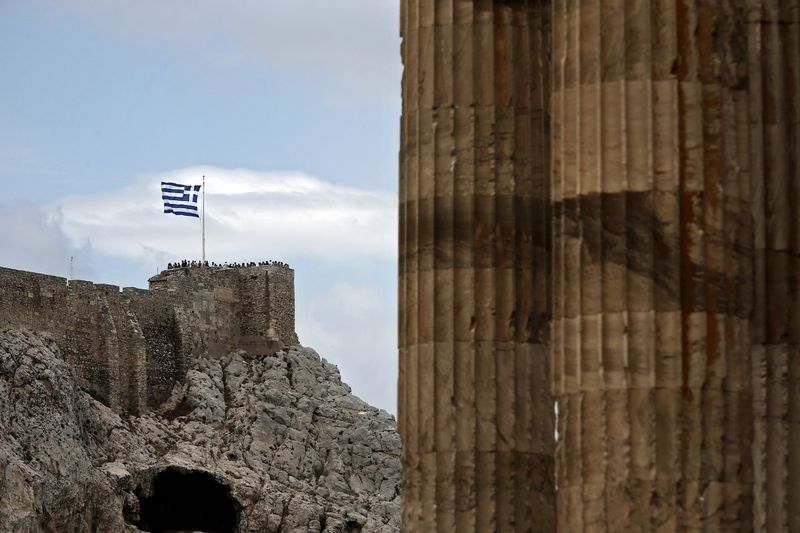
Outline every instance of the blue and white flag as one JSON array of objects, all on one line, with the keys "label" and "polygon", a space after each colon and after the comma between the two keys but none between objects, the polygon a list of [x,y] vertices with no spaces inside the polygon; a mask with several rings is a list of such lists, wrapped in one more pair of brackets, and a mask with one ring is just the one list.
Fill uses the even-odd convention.
[{"label": "blue and white flag", "polygon": [[164,213],[171,213],[177,215],[195,217],[199,218],[198,207],[198,198],[201,185],[187,185],[170,182],[161,182],[161,186],[162,198],[164,202]]}]

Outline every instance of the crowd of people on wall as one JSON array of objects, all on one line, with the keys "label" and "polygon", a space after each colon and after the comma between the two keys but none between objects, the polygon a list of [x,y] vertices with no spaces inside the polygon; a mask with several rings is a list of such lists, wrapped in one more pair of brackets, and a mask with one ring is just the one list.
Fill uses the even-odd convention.
[{"label": "crowd of people on wall", "polygon": [[220,263],[205,261],[187,260],[183,260],[175,263],[168,263],[168,270],[184,268],[210,267],[213,268],[243,268],[261,266],[279,266],[288,267],[288,264],[280,261],[275,261],[271,260],[255,262],[236,262],[230,263],[228,262]]}]

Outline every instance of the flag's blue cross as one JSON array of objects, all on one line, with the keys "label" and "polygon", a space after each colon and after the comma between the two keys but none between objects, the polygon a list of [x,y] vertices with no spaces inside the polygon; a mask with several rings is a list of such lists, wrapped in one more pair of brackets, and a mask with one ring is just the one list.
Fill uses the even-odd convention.
[{"label": "flag's blue cross", "polygon": [[161,182],[161,186],[162,198],[164,202],[164,213],[171,213],[177,215],[195,217],[199,218],[198,209],[198,194],[202,185],[187,185],[171,182]]}]

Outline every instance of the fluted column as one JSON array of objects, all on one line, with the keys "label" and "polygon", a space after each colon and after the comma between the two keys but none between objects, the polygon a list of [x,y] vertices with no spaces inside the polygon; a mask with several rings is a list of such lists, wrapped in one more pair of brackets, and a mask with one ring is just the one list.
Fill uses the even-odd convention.
[{"label": "fluted column", "polygon": [[753,286],[753,248],[751,204],[747,34],[744,1],[730,0],[555,0],[553,16],[553,104],[554,314],[553,331],[554,389],[558,403],[558,518],[560,531],[716,531],[749,530],[752,525],[752,420],[749,352]]},{"label": "fluted column", "polygon": [[748,4],[748,27],[750,60],[751,148],[753,167],[753,218],[755,222],[755,302],[752,368],[755,432],[753,455],[755,465],[754,514],[754,530],[771,532],[800,531],[800,126],[800,0],[750,0]]},{"label": "fluted column", "polygon": [[549,361],[546,349],[549,315],[549,256],[547,114],[549,7],[536,1],[464,0],[402,0],[403,106],[400,161],[399,424],[403,445],[403,530],[408,531],[553,531],[554,525],[553,446],[553,405],[549,384]]}]

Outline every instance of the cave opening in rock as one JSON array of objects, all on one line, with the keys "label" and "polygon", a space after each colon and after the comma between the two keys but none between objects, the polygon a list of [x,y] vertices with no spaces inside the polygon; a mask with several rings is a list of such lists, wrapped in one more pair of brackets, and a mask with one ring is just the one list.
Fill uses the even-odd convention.
[{"label": "cave opening in rock", "polygon": [[209,473],[170,467],[156,474],[149,494],[139,493],[139,521],[135,524],[139,529],[153,533],[170,533],[178,531],[197,531],[211,533],[233,533],[237,529],[240,506],[231,494],[230,487],[222,483]]}]

